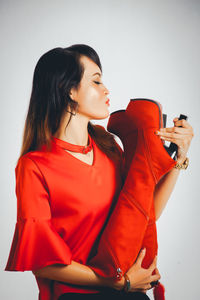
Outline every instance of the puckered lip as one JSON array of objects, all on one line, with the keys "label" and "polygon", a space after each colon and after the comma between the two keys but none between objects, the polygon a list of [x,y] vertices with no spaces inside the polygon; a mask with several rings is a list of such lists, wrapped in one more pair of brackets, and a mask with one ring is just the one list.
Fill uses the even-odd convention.
[{"label": "puckered lip", "polygon": [[108,104],[110,100],[111,99],[107,99],[106,102],[106,104]]}]

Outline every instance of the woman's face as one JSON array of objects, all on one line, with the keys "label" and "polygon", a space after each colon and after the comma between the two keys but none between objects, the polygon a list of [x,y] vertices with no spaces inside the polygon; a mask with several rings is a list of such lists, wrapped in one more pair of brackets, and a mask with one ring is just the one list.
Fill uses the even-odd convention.
[{"label": "woman's face", "polygon": [[[108,99],[107,95],[110,94],[108,90],[102,82],[101,77],[101,71],[99,67],[91,60],[85,56],[81,56],[80,60],[84,66],[84,73],[80,83],[79,91],[75,91],[73,88],[71,91],[71,98],[79,103],[79,107],[78,108],[77,113],[81,114],[85,116],[89,119],[103,119],[109,116],[108,104],[105,103]],[[98,72],[100,74],[94,74]]]}]

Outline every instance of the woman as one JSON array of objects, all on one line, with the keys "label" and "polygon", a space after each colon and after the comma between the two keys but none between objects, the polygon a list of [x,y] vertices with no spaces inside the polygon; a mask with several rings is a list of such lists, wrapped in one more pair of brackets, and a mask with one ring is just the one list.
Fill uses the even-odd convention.
[{"label": "woman", "polygon": [[[129,275],[131,287],[130,292],[126,296],[120,292],[124,285],[124,277],[119,281],[103,278],[95,274],[91,268],[87,266],[87,261],[111,211],[122,185],[122,151],[112,135],[100,126],[92,124],[89,120],[96,119],[104,119],[109,116],[108,103],[108,90],[102,82],[102,67],[98,56],[94,49],[86,45],[79,44],[66,48],[55,48],[44,54],[37,63],[34,74],[32,92],[25,127],[21,153],[16,168],[16,192],[18,204],[17,222],[9,259],[5,270],[16,271],[31,270],[36,277],[40,293],[39,300],[49,300],[82,298],[101,299],[105,296],[116,298],[149,299],[145,292],[151,288],[151,282],[161,279],[156,264],[156,257],[148,270],[140,266],[146,252],[141,251],[136,261],[129,271]],[[191,126],[186,122],[174,120],[175,127],[161,130],[161,138],[175,142],[179,147],[179,162],[184,161],[193,133]],[[174,187],[179,171],[174,169],[168,173],[162,181],[157,186],[155,196],[155,209],[157,217],[159,217]],[[170,134],[175,129],[178,134]],[[184,128],[179,129],[180,123]],[[155,270],[155,275],[150,274]]]}]

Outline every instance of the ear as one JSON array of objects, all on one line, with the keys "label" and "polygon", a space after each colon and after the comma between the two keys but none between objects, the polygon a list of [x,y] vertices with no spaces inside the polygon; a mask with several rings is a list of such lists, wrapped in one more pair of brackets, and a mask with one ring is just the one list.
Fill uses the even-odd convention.
[{"label": "ear", "polygon": [[75,101],[76,101],[77,97],[77,91],[74,87],[72,88],[71,89],[69,93],[70,98]]}]

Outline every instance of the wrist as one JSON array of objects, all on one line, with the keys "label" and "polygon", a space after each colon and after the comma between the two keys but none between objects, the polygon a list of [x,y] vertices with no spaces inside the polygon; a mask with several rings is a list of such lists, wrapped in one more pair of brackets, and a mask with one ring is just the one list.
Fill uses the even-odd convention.
[{"label": "wrist", "polygon": [[177,159],[177,162],[175,166],[174,167],[174,168],[179,170],[183,169],[186,170],[189,164],[189,160],[188,157],[185,157],[185,158],[181,160],[179,159]]},{"label": "wrist", "polygon": [[177,158],[176,162],[180,164],[181,164],[185,161],[186,157],[186,156],[182,157],[177,157]]},{"label": "wrist", "polygon": [[127,273],[125,273],[124,276],[125,281],[123,291],[127,293],[129,292],[131,288],[131,284],[129,276],[128,277]]},{"label": "wrist", "polygon": [[120,291],[124,289],[125,281],[124,275],[121,279],[116,281],[117,280],[113,281],[112,280],[111,286],[109,286],[116,290]]}]

